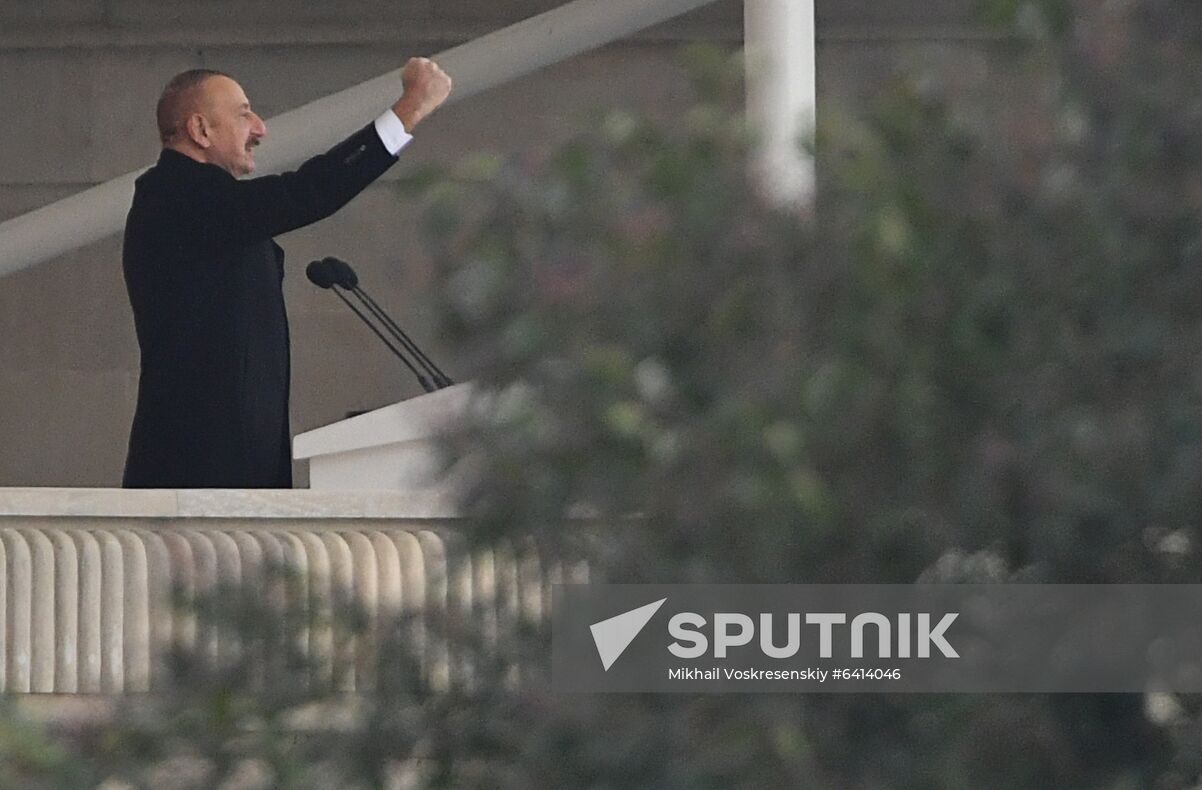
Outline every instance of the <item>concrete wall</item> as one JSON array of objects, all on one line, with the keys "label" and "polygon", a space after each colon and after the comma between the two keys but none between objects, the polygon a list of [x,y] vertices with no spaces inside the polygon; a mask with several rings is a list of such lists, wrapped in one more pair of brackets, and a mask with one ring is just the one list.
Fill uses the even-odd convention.
[{"label": "concrete wall", "polygon": [[[265,118],[397,67],[408,55],[428,54],[558,4],[560,0],[348,0],[335,4],[286,0],[243,0],[239,3],[172,0],[0,0],[0,219],[9,218],[153,161],[157,153],[152,108],[163,83],[177,71],[196,66],[218,67],[239,77],[258,112]],[[472,376],[430,331],[434,318],[422,302],[431,276],[416,229],[419,207],[390,181],[417,163],[449,163],[475,150],[523,153],[552,146],[595,109],[626,105],[671,121],[687,103],[687,83],[674,58],[681,41],[703,39],[738,47],[741,36],[741,2],[721,0],[707,9],[454,106],[425,123],[399,166],[335,217],[279,239],[290,257],[286,291],[293,331],[293,429],[297,432],[340,419],[347,410],[372,408],[419,393],[417,387],[333,296],[309,286],[302,269],[313,258],[334,253],[355,263],[366,286],[457,379]],[[0,280],[0,486],[45,485],[105,486],[119,483],[137,381],[137,346],[120,272],[120,242],[115,237]],[[902,66],[952,65],[964,90],[991,92],[994,40],[976,27],[961,0],[819,0],[819,101],[854,105],[877,82]]]}]

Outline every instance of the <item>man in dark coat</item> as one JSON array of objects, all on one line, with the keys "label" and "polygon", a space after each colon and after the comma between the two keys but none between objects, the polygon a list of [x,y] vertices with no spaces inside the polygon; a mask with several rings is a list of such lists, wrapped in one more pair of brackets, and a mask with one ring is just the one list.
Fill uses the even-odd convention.
[{"label": "man in dark coat", "polygon": [[289,334],[282,289],[284,252],[271,238],[332,215],[392,165],[418,122],[445,101],[452,83],[435,63],[419,57],[408,62],[402,72],[403,96],[376,121],[289,173],[239,181],[254,170],[254,149],[267,132],[237,82],[218,71],[196,70],[177,75],[165,89],[156,113],[163,147],[158,163],[139,178],[125,228],[123,266],[141,352],[141,376],[124,477],[125,487],[291,488],[289,401]]}]

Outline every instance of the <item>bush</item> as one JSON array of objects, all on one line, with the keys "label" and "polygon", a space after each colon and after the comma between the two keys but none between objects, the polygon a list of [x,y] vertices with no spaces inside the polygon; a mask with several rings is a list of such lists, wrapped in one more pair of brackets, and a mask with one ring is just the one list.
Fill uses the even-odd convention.
[{"label": "bush", "polygon": [[[931,80],[886,84],[868,114],[824,119],[819,142],[820,199],[810,212],[773,209],[747,179],[737,69],[722,53],[692,52],[700,102],[670,131],[617,112],[539,162],[473,161],[432,189],[429,227],[445,330],[467,370],[501,407],[473,438],[485,472],[469,497],[469,535],[478,542],[527,538],[616,582],[907,582],[920,579],[1115,583],[1196,581],[1202,481],[1202,276],[1202,80],[1202,8],[1166,0],[1098,2],[992,3],[994,17],[1018,24],[1029,71],[1022,103],[985,116],[944,95]],[[390,764],[421,757],[417,783],[437,787],[872,788],[1188,787],[1202,772],[1197,701],[1178,698],[1173,715],[1150,718],[1139,696],[553,696],[537,666],[520,690],[506,684],[506,662],[544,650],[546,633],[521,634],[496,657],[479,656],[483,683],[441,694],[406,684],[363,701],[362,716],[319,751],[326,773],[276,771],[270,786],[381,787]],[[118,759],[93,741],[67,739],[88,760]],[[254,700],[253,692],[232,679],[205,692]],[[582,524],[562,515],[583,507],[595,517]],[[308,765],[306,751],[284,749],[286,760]],[[284,748],[265,740],[248,753]]]}]

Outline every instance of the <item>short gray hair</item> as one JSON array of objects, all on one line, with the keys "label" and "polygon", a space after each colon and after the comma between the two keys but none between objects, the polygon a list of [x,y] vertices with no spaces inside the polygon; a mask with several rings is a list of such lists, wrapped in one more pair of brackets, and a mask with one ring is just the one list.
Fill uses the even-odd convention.
[{"label": "short gray hair", "polygon": [[193,108],[196,89],[210,78],[218,76],[229,77],[225,72],[209,69],[192,69],[178,74],[167,83],[158,101],[156,109],[157,124],[161,142],[166,144],[180,131],[180,127],[187,115]]}]

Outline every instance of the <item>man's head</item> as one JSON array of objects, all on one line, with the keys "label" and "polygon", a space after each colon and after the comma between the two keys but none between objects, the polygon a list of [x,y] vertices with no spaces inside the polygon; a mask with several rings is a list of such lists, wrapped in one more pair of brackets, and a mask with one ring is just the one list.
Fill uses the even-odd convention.
[{"label": "man's head", "polygon": [[248,100],[240,85],[226,74],[212,70],[198,69],[184,72],[173,78],[164,89],[157,106],[158,128],[163,145],[200,161],[217,165],[236,176],[246,175],[254,171],[253,149],[266,134],[266,128],[261,118],[252,111]]}]

